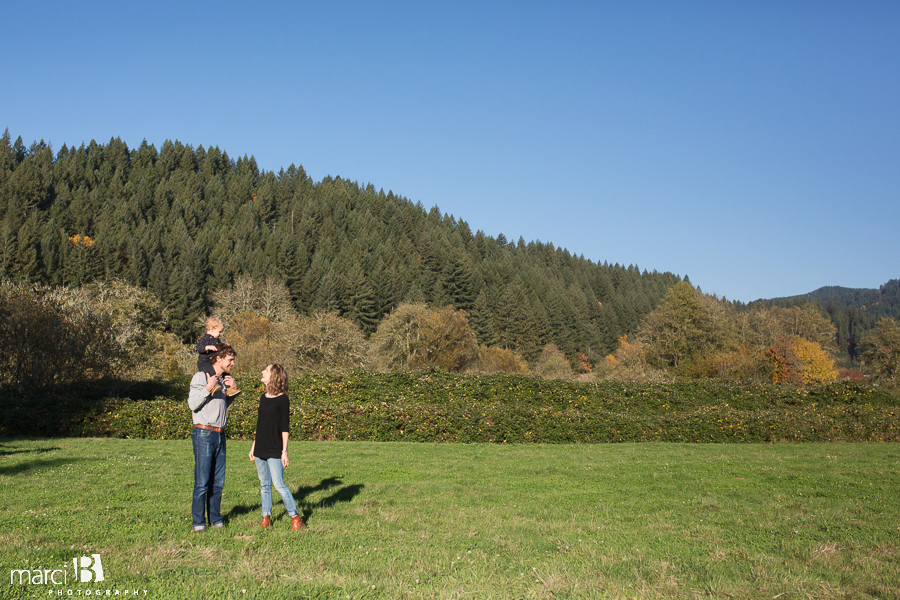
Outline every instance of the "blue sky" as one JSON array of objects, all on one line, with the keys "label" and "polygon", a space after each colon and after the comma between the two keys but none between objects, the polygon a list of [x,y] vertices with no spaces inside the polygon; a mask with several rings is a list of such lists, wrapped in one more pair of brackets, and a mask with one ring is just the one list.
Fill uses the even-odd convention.
[{"label": "blue sky", "polygon": [[807,293],[827,284],[870,289],[900,275],[900,8],[896,1],[600,2],[73,2],[33,0],[4,6],[0,88],[0,126],[27,143],[43,139],[57,148],[119,137],[130,146],[176,140],[195,146],[218,146],[233,156],[254,155],[262,169],[276,171],[298,163],[314,178],[340,176],[437,207],[489,235],[550,242],[588,259],[686,275],[706,292],[742,301]]}]

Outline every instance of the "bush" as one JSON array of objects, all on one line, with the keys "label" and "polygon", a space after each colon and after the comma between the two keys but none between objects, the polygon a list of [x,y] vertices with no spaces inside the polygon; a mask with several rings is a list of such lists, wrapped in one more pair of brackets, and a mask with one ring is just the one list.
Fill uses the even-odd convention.
[{"label": "bush", "polygon": [[851,369],[839,369],[838,376],[841,381],[847,381],[858,384],[864,383],[865,379],[864,374],[857,370]]},{"label": "bush", "polygon": [[290,356],[283,364],[289,368],[308,370],[329,370],[340,371],[367,367],[369,358],[368,345],[360,326],[332,311],[317,311],[308,317],[294,317],[287,320],[281,325],[279,337],[288,348]]},{"label": "bush", "polygon": [[376,365],[382,370],[439,369],[454,372],[461,372],[478,358],[478,347],[475,337],[468,324],[467,313],[449,306],[442,309],[430,307],[423,304],[404,304],[400,305],[380,323],[370,342]]},{"label": "bush", "polygon": [[606,356],[606,367],[603,371],[606,378],[612,381],[652,383],[659,383],[667,380],[665,373],[650,366],[647,361],[644,346],[640,339],[633,343],[629,342],[626,334],[619,338],[619,346],[614,355]]},{"label": "bush", "polygon": [[569,380],[573,378],[573,373],[571,365],[563,352],[553,343],[549,343],[543,349],[534,369],[534,374],[544,379],[556,379]]},{"label": "bush", "polygon": [[483,374],[490,375],[502,373],[511,374],[528,374],[528,369],[525,360],[518,354],[511,350],[497,347],[489,347],[484,345],[479,346],[478,359],[468,368],[467,372],[474,374]]},{"label": "bush", "polygon": [[800,337],[789,340],[781,339],[767,351],[766,356],[770,366],[773,383],[785,383],[797,385],[820,385],[834,381],[839,376],[832,360],[821,347],[818,343],[808,341],[804,338]]},{"label": "bush", "polygon": [[122,371],[124,353],[117,342],[111,318],[97,310],[89,303],[67,296],[66,290],[37,287],[2,281],[0,285],[0,381],[20,390],[44,390],[116,374]]}]

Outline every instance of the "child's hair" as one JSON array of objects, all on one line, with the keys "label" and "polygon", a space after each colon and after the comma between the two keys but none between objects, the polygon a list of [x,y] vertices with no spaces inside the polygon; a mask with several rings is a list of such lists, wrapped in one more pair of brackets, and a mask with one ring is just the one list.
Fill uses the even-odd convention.
[{"label": "child's hair", "polygon": [[206,321],[206,331],[212,331],[213,329],[220,328],[224,329],[224,324],[222,320],[218,317],[214,316],[209,316]]},{"label": "child's hair", "polygon": [[268,384],[266,386],[266,390],[267,394],[274,396],[282,394],[286,392],[288,387],[288,376],[284,367],[276,363],[272,363],[269,367],[270,377]]}]

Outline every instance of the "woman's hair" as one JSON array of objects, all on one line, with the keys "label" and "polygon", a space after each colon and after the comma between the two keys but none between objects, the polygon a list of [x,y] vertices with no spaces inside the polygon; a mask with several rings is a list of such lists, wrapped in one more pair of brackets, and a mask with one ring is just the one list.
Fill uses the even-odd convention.
[{"label": "woman's hair", "polygon": [[270,377],[268,384],[266,386],[266,390],[267,394],[274,396],[282,394],[286,392],[288,387],[288,376],[284,367],[276,363],[272,363],[269,367]]},{"label": "woman's hair", "polygon": [[206,321],[206,330],[211,331],[215,328],[220,328],[224,329],[224,324],[222,320],[218,317],[214,316],[209,316]]}]

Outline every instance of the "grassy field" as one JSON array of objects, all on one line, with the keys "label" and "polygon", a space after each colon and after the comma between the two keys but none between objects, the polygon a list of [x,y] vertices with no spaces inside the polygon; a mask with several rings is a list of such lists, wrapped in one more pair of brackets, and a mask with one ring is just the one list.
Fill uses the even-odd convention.
[{"label": "grassy field", "polygon": [[[260,530],[260,498],[256,471],[247,457],[249,442],[231,441],[223,507],[228,526],[201,536],[192,533],[189,514],[193,463],[190,440],[50,439],[0,439],[0,596],[16,598],[104,596],[162,598],[743,598],[790,599],[900,598],[900,445],[881,443],[694,445],[676,444],[526,445],[292,442],[286,478],[310,527],[295,535],[276,493],[273,528]],[[105,580],[83,584],[75,581],[73,559],[93,554],[101,555]],[[66,583],[19,583],[14,569],[44,574],[65,569]]]}]

